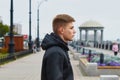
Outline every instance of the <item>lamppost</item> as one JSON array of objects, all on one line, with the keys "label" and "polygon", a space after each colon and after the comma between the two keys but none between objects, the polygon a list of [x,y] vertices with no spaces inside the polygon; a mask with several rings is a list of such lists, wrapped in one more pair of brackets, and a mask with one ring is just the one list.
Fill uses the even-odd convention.
[{"label": "lamppost", "polygon": [[31,0],[29,0],[29,43],[28,41],[29,50],[32,50],[32,43],[31,38],[32,40],[31,31]]},{"label": "lamppost", "polygon": [[10,36],[9,49],[8,50],[10,55],[13,56],[14,51],[14,47],[13,34],[13,0],[11,0],[10,9],[10,31],[9,36]]},{"label": "lamppost", "polygon": [[46,1],[48,0],[43,0],[38,4],[37,11],[37,36],[36,40],[37,50],[39,51],[40,44],[39,39],[39,8],[41,4],[45,1]]}]

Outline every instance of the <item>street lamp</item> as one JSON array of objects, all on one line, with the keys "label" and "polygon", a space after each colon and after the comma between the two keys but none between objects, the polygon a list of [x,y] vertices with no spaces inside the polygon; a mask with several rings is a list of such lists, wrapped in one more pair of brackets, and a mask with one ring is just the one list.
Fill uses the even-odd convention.
[{"label": "street lamp", "polygon": [[29,46],[29,50],[32,50],[32,43],[31,38],[32,40],[31,31],[31,0],[29,0],[29,40],[28,44]]},{"label": "street lamp", "polygon": [[11,0],[10,9],[10,33],[9,34],[10,38],[9,47],[8,51],[11,56],[13,56],[14,50],[14,46],[13,33],[13,0]]},{"label": "street lamp", "polygon": [[45,1],[46,1],[48,0],[43,0],[38,4],[37,13],[37,35],[36,42],[37,50],[39,51],[40,44],[39,39],[39,8],[41,4]]}]

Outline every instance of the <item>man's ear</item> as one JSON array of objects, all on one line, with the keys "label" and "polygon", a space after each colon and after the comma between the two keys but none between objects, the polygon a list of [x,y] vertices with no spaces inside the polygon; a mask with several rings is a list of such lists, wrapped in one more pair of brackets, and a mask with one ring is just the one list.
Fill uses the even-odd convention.
[{"label": "man's ear", "polygon": [[64,32],[64,28],[63,27],[59,27],[58,32],[58,33],[62,34]]}]

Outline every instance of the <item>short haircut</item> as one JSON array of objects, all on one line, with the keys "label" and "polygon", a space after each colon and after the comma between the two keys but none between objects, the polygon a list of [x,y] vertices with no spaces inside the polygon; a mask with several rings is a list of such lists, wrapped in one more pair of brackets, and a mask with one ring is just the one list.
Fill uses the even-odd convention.
[{"label": "short haircut", "polygon": [[75,22],[74,18],[69,15],[65,14],[58,14],[60,15],[56,15],[56,16],[53,20],[52,27],[53,25],[53,32],[57,34],[58,32],[58,30],[60,26],[64,26],[68,23],[73,22]]}]

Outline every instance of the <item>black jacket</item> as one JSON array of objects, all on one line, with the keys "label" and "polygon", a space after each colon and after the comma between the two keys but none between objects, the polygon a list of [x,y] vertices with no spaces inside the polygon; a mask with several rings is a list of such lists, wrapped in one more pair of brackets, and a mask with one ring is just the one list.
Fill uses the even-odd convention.
[{"label": "black jacket", "polygon": [[70,61],[68,54],[68,50],[69,50],[66,43],[58,36],[56,34],[52,33],[49,35],[47,34],[43,40],[41,46],[43,50],[46,50],[44,55],[42,65],[41,76],[41,80],[74,80],[73,77],[73,73]]}]

